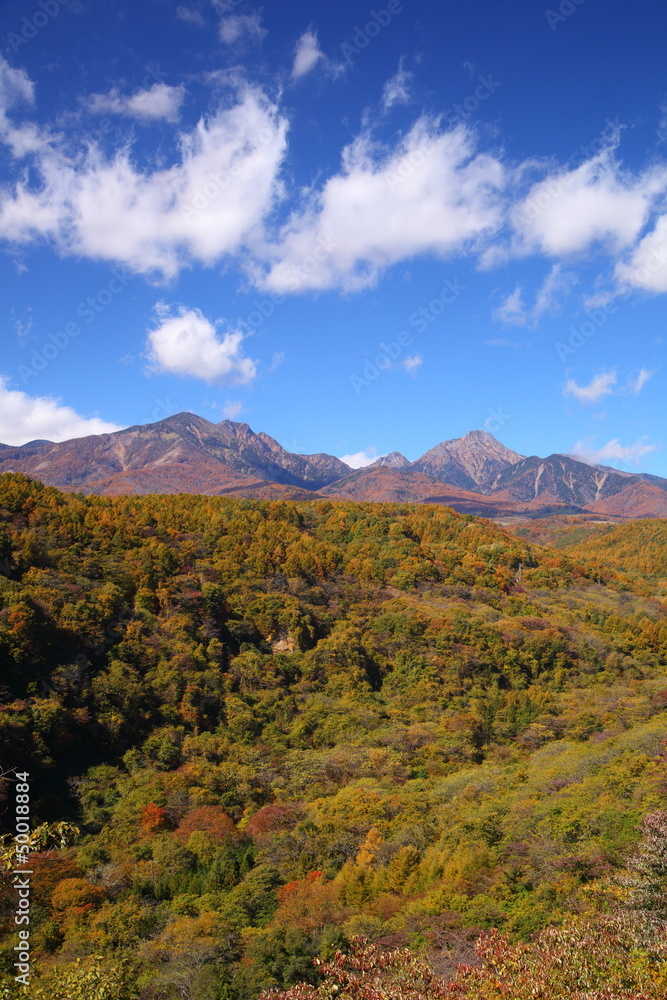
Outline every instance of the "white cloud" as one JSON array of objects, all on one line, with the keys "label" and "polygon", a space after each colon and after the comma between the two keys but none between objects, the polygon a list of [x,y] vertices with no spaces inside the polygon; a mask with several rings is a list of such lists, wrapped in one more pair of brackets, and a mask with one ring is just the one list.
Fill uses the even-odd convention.
[{"label": "white cloud", "polygon": [[162,83],[156,83],[152,87],[138,91],[130,95],[122,95],[116,87],[106,94],[94,94],[84,103],[91,112],[101,114],[111,113],[131,117],[146,123],[161,120],[176,123],[180,116],[180,111],[185,95],[184,86],[173,87]]},{"label": "white cloud", "polygon": [[423,358],[421,355],[407,356],[401,363],[405,370],[411,373],[415,373],[418,368],[423,364]]},{"label": "white cloud", "polygon": [[385,85],[383,89],[382,102],[385,111],[398,104],[406,104],[410,102],[411,97],[409,85],[413,75],[409,72],[404,70],[402,59],[398,71]]},{"label": "white cloud", "polygon": [[6,124],[6,113],[10,108],[19,104],[33,105],[34,101],[34,85],[24,70],[12,68],[4,58],[0,56],[0,127]]},{"label": "white cloud", "polygon": [[22,391],[10,389],[7,378],[0,376],[0,442],[11,445],[20,445],[32,440],[43,439],[57,442],[90,435],[109,433],[120,430],[120,426],[98,418],[83,418],[70,407],[61,404],[58,399],[51,397],[33,397]]},{"label": "white cloud", "polygon": [[226,45],[233,45],[246,40],[253,42],[261,42],[268,32],[262,26],[260,17],[257,13],[250,15],[236,15],[223,18],[219,25],[219,37]]},{"label": "white cloud", "polygon": [[[287,153],[287,115],[258,87],[239,84],[239,70],[224,74],[224,85],[237,87],[235,99],[226,94],[217,109],[177,136],[178,149],[166,167],[161,151],[150,164],[135,158],[129,139],[112,152],[86,137],[53,132],[31,121],[14,124],[20,112],[34,101],[34,86],[23,70],[15,70],[0,56],[0,142],[28,163],[17,165],[13,181],[0,188],[0,239],[18,248],[42,238],[61,254],[123,264],[131,271],[167,281],[192,264],[212,266],[234,255],[259,287],[282,293],[329,289],[356,291],[372,286],[389,266],[421,256],[475,255],[482,265],[536,252],[554,259],[586,251],[596,244],[609,252],[615,276],[596,282],[597,298],[607,300],[632,289],[667,293],[667,213],[661,200],[667,192],[667,164],[633,172],[623,169],[614,156],[615,133],[606,150],[572,170],[557,166],[517,201],[516,190],[537,167],[532,160],[508,171],[499,155],[480,152],[474,131],[463,124],[447,128],[441,119],[421,116],[407,134],[382,146],[365,131],[343,150],[340,170],[303,191],[281,226],[274,213],[287,191],[280,174]],[[557,260],[533,300],[519,284],[502,302],[494,315],[504,323],[530,327],[555,309],[575,279]],[[89,99],[88,106],[141,120],[177,120],[186,91],[158,84],[128,96],[116,90]],[[307,30],[297,44],[292,76],[301,78],[321,62],[332,72],[336,69],[322,53],[314,30]],[[256,14],[224,16],[218,29],[229,44],[264,31]],[[384,107],[409,99],[409,76],[402,65],[384,88]],[[196,11],[180,6],[177,15],[191,21]]]},{"label": "white cloud", "polygon": [[638,395],[642,390],[648,381],[656,374],[656,370],[649,370],[642,367],[636,376],[632,377],[628,380],[628,390],[634,395]]},{"label": "white cloud", "polygon": [[229,401],[224,406],[222,411],[224,419],[235,420],[243,412],[243,405],[241,402]]},{"label": "white cloud", "polygon": [[476,153],[472,133],[464,127],[442,132],[438,123],[421,118],[395,149],[384,155],[375,153],[367,136],[362,136],[344,150],[341,172],[327,180],[321,191],[311,191],[303,210],[294,214],[281,233],[279,241],[266,249],[273,263],[262,284],[269,290],[284,292],[340,287],[346,290],[358,290],[374,284],[383,268],[416,255],[430,253],[441,256],[473,249],[477,240],[496,231],[503,215],[500,192],[504,182],[504,169],[498,160],[489,155]]},{"label": "white cloud", "polygon": [[602,372],[594,376],[590,383],[584,386],[579,386],[575,381],[571,379],[567,381],[563,389],[563,395],[568,396],[573,396],[583,403],[594,403],[606,395],[611,395],[617,382],[617,376],[615,371]]},{"label": "white cloud", "polygon": [[155,274],[170,278],[194,261],[210,266],[225,255],[239,252],[282,194],[278,174],[286,148],[287,122],[261,92],[248,87],[239,97],[237,103],[199,121],[191,131],[180,135],[180,158],[170,167],[144,171],[136,167],[126,147],[109,159],[95,144],[75,157],[56,147],[43,149],[35,156],[35,165],[42,182],[35,186],[24,176],[0,194],[0,239],[23,244],[42,236],[51,239],[61,253],[123,263],[133,272]]},{"label": "white cloud", "polygon": [[647,437],[640,439],[631,445],[622,445],[618,439],[614,439],[608,442],[601,448],[595,449],[590,439],[583,440],[576,443],[572,451],[573,456],[588,464],[595,465],[615,461],[621,464],[638,464],[642,457],[656,450],[656,446],[647,443]]},{"label": "white cloud", "polygon": [[667,292],[667,215],[662,215],[657,220],[654,227],[639,243],[632,252],[628,260],[619,262],[616,266],[615,274],[622,290],[639,289],[656,294]]},{"label": "white cloud", "polygon": [[511,211],[511,219],[517,238],[514,252],[525,253],[538,251],[550,256],[564,256],[582,252],[597,242],[615,254],[632,245],[647,220],[653,201],[667,188],[667,170],[661,166],[636,176],[622,170],[611,150],[606,150],[571,170],[557,170],[533,186],[526,197]]},{"label": "white cloud", "polygon": [[292,78],[297,79],[309,73],[324,56],[319,46],[317,34],[310,29],[301,36],[296,45],[294,61],[292,71]]},{"label": "white cloud", "polygon": [[205,27],[206,23],[201,13],[196,10],[182,6],[176,8],[177,18],[187,23],[190,23],[199,27]]},{"label": "white cloud", "polygon": [[340,460],[355,470],[369,466],[377,459],[385,455],[378,455],[375,447],[370,448],[353,454],[342,456]]},{"label": "white cloud", "polygon": [[154,367],[159,372],[200,378],[207,382],[221,382],[231,384],[243,384],[251,382],[256,374],[256,362],[244,356],[242,347],[245,334],[238,330],[228,330],[220,337],[215,326],[197,309],[186,309],[183,305],[171,311],[163,302],[156,307],[159,324],[148,333],[148,356]]},{"label": "white cloud", "polygon": [[18,158],[30,153],[43,149],[48,143],[48,137],[42,134],[34,124],[30,123],[19,126],[14,125],[6,114],[10,109],[22,106],[31,107],[34,102],[34,85],[24,70],[12,68],[1,55],[0,58],[0,140],[10,148],[13,155]]}]

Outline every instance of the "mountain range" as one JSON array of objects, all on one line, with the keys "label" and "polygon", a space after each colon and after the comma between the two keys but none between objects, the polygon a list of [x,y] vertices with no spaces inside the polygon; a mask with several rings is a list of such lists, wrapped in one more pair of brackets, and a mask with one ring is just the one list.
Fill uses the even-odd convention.
[{"label": "mountain range", "polygon": [[315,499],[323,497],[363,501],[444,504],[462,512],[494,518],[579,514],[621,521],[637,517],[667,517],[667,479],[588,464],[576,457],[557,454],[544,458],[522,456],[504,446],[486,431],[473,431],[460,438],[439,443],[412,463],[397,451],[376,460],[372,465],[355,471],[339,459],[328,454],[302,455],[289,452],[266,433],[255,433],[247,424],[226,420],[216,424],[190,413],[180,413],[150,425],[138,425],[120,431],[57,443],[39,440],[17,447],[0,445],[0,472],[20,472],[63,490],[102,495],[164,493],[226,494],[261,499]]}]

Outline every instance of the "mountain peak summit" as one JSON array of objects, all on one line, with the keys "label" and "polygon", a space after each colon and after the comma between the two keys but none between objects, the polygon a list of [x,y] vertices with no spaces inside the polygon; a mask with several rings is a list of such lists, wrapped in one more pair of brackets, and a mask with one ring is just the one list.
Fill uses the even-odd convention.
[{"label": "mountain peak summit", "polygon": [[411,464],[408,459],[399,452],[394,451],[375,460],[370,467],[387,467],[397,469],[401,469],[408,468]]},{"label": "mountain peak summit", "polygon": [[484,430],[473,430],[459,438],[442,442],[426,453],[411,466],[413,468],[442,481],[461,488],[474,491],[478,485],[522,460],[523,456],[505,447],[492,434]]}]

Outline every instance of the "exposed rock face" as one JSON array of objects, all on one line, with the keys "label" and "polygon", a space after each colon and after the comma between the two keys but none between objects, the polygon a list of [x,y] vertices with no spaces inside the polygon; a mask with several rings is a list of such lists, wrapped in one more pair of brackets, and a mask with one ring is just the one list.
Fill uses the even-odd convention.
[{"label": "exposed rock face", "polygon": [[322,453],[311,455],[299,455],[288,452],[275,440],[263,432],[256,434],[244,423],[237,423],[227,420],[216,426],[228,445],[224,460],[232,467],[246,474],[260,475],[264,478],[292,485],[316,490],[348,474],[351,468],[336,457]]},{"label": "exposed rock face", "polygon": [[370,468],[377,467],[386,467],[401,470],[409,467],[411,463],[401,453],[394,451],[387,455],[381,457],[377,459],[371,464]]},{"label": "exposed rock face", "polygon": [[273,653],[291,653],[297,650],[297,643],[295,638],[292,634],[285,630],[279,629],[270,636],[269,640],[271,647]]},{"label": "exposed rock face", "polygon": [[488,432],[479,430],[470,432],[461,438],[443,442],[437,445],[412,464],[411,468],[431,476],[447,484],[474,491],[480,484],[522,460],[522,456],[505,447]]},{"label": "exposed rock face", "polygon": [[480,486],[480,491],[495,496],[527,502],[539,499],[575,504],[582,507],[620,492],[628,484],[628,474],[590,465],[565,455],[552,455],[545,459],[532,456],[491,477]]}]

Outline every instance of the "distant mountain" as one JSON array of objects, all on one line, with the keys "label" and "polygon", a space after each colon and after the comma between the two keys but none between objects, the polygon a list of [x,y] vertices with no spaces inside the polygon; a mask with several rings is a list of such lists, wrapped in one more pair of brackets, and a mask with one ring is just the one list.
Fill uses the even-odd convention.
[{"label": "distant mountain", "polygon": [[464,437],[440,443],[427,452],[411,465],[412,469],[429,475],[444,483],[473,491],[482,483],[521,461],[524,457],[507,448],[499,442],[489,432],[477,430],[468,433]]},{"label": "distant mountain", "polygon": [[[217,493],[228,486],[251,485],[244,480],[268,482],[309,490],[315,490],[349,473],[350,467],[333,456],[323,455],[304,456],[289,453],[267,435],[254,433],[247,424],[224,421],[217,425],[190,413],[181,413],[154,424],[134,426],[112,434],[96,435],[57,444],[33,442],[20,448],[0,449],[0,471],[20,471],[62,488],[77,488],[92,492],[87,486],[98,483],[102,492],[118,492],[117,477],[153,470],[151,477],[155,490],[160,490],[160,472],[165,480],[174,476],[174,470],[181,469],[182,490]],[[173,489],[165,483],[168,493]]]},{"label": "distant mountain", "polygon": [[612,520],[667,517],[667,480],[647,474],[634,474],[588,464],[569,454],[526,458],[505,447],[486,431],[473,431],[460,438],[441,442],[413,463],[395,451],[356,471],[334,456],[323,453],[305,455],[290,453],[265,432],[255,433],[247,424],[226,420],[216,424],[189,413],[181,413],[153,424],[134,426],[118,432],[57,443],[38,440],[19,447],[0,446],[0,472],[21,472],[64,490],[103,495],[163,493],[195,493],[267,499],[294,500],[327,497],[371,502],[434,503],[450,506],[459,511],[493,518],[542,517],[567,513]]},{"label": "distant mountain", "polygon": [[381,457],[377,459],[371,464],[370,468],[379,467],[384,467],[398,469],[404,469],[409,467],[411,463],[401,453],[394,451],[387,455]]},{"label": "distant mountain", "polygon": [[362,502],[393,503],[417,503],[438,504],[451,507],[459,512],[490,518],[500,518],[516,516],[543,517],[566,513],[580,513],[579,508],[555,503],[520,503],[483,495],[445,484],[412,468],[398,469],[378,466],[374,464],[330,485],[320,491],[320,495],[332,498]]},{"label": "distant mountain", "polygon": [[544,459],[534,456],[525,459],[491,477],[480,485],[480,492],[526,502],[538,499],[575,504],[582,507],[621,491],[628,482],[626,474],[589,465],[566,455],[552,455]]},{"label": "distant mountain", "polygon": [[478,487],[479,492],[492,496],[497,500],[521,502],[553,502],[574,505],[592,513],[634,517],[647,516],[667,517],[667,480],[654,476],[629,473],[598,465],[593,466],[569,455],[552,455],[544,459],[534,456],[527,458],[492,477]]}]

